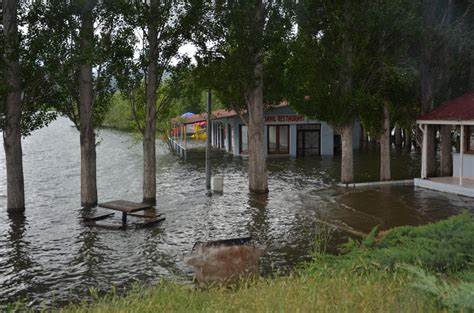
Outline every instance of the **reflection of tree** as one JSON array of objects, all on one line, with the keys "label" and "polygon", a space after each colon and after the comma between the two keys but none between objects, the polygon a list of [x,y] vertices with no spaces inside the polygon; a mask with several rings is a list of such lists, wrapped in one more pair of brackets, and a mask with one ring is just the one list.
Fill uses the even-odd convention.
[{"label": "reflection of tree", "polygon": [[30,257],[27,250],[29,244],[24,238],[27,222],[26,224],[26,219],[23,213],[19,214],[9,214],[9,219],[11,228],[8,234],[8,240],[11,245],[11,251],[8,255],[8,263],[14,267],[15,272],[19,272],[24,271],[30,268],[32,264]]},{"label": "reflection of tree", "polygon": [[252,220],[248,226],[249,233],[254,240],[262,244],[269,246],[270,244],[269,231],[270,233],[270,224],[268,218],[267,206],[268,204],[268,194],[249,194],[249,198],[248,203],[251,216]]},{"label": "reflection of tree", "polygon": [[[89,286],[94,286],[98,279],[98,274],[100,271],[100,266],[104,261],[104,257],[107,252],[107,247],[99,247],[99,241],[97,231],[94,227],[83,227],[76,240],[79,244],[80,247],[75,258],[72,261],[71,267],[79,265],[85,268],[82,272],[82,276],[81,281],[85,283]],[[91,209],[83,208],[80,213],[80,220],[82,221],[85,216],[91,216]]]},{"label": "reflection of tree", "polygon": [[[2,268],[4,267],[8,269],[7,273],[2,273],[2,276],[0,280],[2,289],[16,289],[20,291],[15,294],[15,298],[21,298],[29,296],[29,291],[32,287],[32,281],[36,274],[31,270],[40,268],[31,259],[29,248],[29,242],[24,239],[25,235],[27,223],[23,213],[8,214],[10,225],[10,229],[7,236],[7,244],[9,244],[9,249],[6,260],[5,265],[2,264]],[[37,281],[34,287],[39,287]],[[10,297],[9,302],[13,301]],[[0,303],[4,301],[1,299]]]}]

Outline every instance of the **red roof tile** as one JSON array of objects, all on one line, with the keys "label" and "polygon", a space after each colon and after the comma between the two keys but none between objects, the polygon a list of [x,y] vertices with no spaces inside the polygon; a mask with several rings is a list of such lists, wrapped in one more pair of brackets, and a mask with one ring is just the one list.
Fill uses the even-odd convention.
[{"label": "red roof tile", "polygon": [[[192,124],[204,121],[208,120],[207,119],[207,113],[200,113],[202,114],[197,114],[186,117],[182,117],[174,118],[170,121],[173,123],[178,124]],[[219,119],[233,117],[238,115],[238,113],[233,110],[229,111],[225,109],[220,109],[212,111],[212,118],[215,119]],[[272,108],[276,108],[288,106],[288,102],[283,102],[279,104],[271,106]]]},{"label": "red roof tile", "polygon": [[438,107],[432,111],[424,114],[418,117],[416,121],[440,121],[444,120],[451,121],[463,121],[474,120],[474,91],[472,91],[462,96],[446,102],[442,104]]}]

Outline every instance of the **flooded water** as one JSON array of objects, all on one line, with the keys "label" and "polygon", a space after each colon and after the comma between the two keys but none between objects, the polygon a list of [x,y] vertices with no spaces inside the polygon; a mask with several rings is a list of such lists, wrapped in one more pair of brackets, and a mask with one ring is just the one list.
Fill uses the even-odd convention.
[{"label": "flooded water", "polygon": [[[190,282],[190,269],[183,261],[183,255],[189,253],[195,241],[218,239],[250,235],[267,247],[261,265],[263,273],[291,268],[309,258],[318,227],[318,219],[323,218],[353,231],[368,232],[377,224],[383,229],[401,225],[414,225],[432,222],[474,207],[474,199],[439,193],[407,186],[361,189],[338,188],[340,158],[336,157],[321,157],[309,159],[271,158],[268,163],[270,195],[249,195],[247,191],[247,160],[220,152],[213,153],[213,174],[224,175],[224,194],[210,198],[205,196],[204,150],[189,151],[186,163],[170,154],[165,144],[157,143],[158,212],[166,214],[166,221],[154,228],[118,231],[87,227],[82,222],[83,212],[80,207],[79,184],[79,134],[67,119],[59,119],[46,128],[35,132],[23,142],[27,208],[24,217],[9,216],[6,211],[5,162],[2,148],[0,151],[0,305],[22,299],[32,306],[56,306],[72,301],[87,299],[90,287],[105,292],[115,286],[120,290],[138,282],[146,284],[170,277]],[[142,170],[141,144],[129,134],[103,129],[99,135],[100,143],[97,148],[99,201],[119,200],[141,201]],[[376,147],[367,147],[355,153],[356,181],[377,181],[379,163]],[[395,180],[417,176],[419,172],[419,154],[395,149],[392,152],[392,170]],[[343,231],[333,234],[332,244],[343,241],[346,235]],[[120,217],[117,213],[115,219],[119,222]]]}]

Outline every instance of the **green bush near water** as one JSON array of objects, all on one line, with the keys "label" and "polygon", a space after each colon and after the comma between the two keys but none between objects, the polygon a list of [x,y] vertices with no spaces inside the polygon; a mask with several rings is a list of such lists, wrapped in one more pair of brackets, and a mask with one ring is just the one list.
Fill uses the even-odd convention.
[{"label": "green bush near water", "polygon": [[114,128],[119,130],[128,131],[136,131],[137,129],[136,123],[133,119],[129,103],[122,97],[120,93],[116,93],[113,95],[111,107],[108,111],[106,115],[103,123],[105,127]]},{"label": "green bush near water", "polygon": [[112,294],[105,297],[99,297],[91,304],[86,303],[68,306],[60,311],[67,312],[441,312],[474,312],[474,273],[473,269],[474,237],[474,217],[468,212],[437,223],[415,227],[401,227],[394,229],[381,240],[376,240],[375,231],[361,243],[351,242],[345,246],[347,253],[339,256],[316,254],[314,260],[288,276],[256,279],[243,281],[238,287],[200,289],[170,281],[162,281],[158,285],[140,290],[138,287],[123,296]]},{"label": "green bush near water", "polygon": [[380,240],[376,240],[377,231],[372,231],[364,241],[360,242],[351,241],[342,248],[347,252],[343,256],[325,255],[318,255],[312,265],[318,267],[320,263],[347,268],[360,268],[393,269],[398,264],[409,264],[416,265],[431,272],[444,273],[448,275],[467,270],[474,264],[474,216],[469,213],[464,213],[436,223],[414,227],[406,226],[395,228],[390,231]]}]

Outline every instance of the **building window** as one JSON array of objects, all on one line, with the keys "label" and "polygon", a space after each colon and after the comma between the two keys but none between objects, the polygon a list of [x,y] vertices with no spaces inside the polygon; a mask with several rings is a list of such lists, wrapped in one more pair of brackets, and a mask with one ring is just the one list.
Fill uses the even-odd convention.
[{"label": "building window", "polygon": [[474,127],[472,126],[467,126],[466,129],[466,152],[470,153],[474,153]]},{"label": "building window", "polygon": [[289,154],[289,125],[268,125],[268,154]]},{"label": "building window", "polygon": [[239,152],[241,154],[248,154],[248,129],[246,125],[239,125],[239,139],[240,137]]},{"label": "building window", "polygon": [[297,156],[316,156],[321,154],[320,148],[321,144],[321,124],[306,124],[304,125],[297,125]]}]

